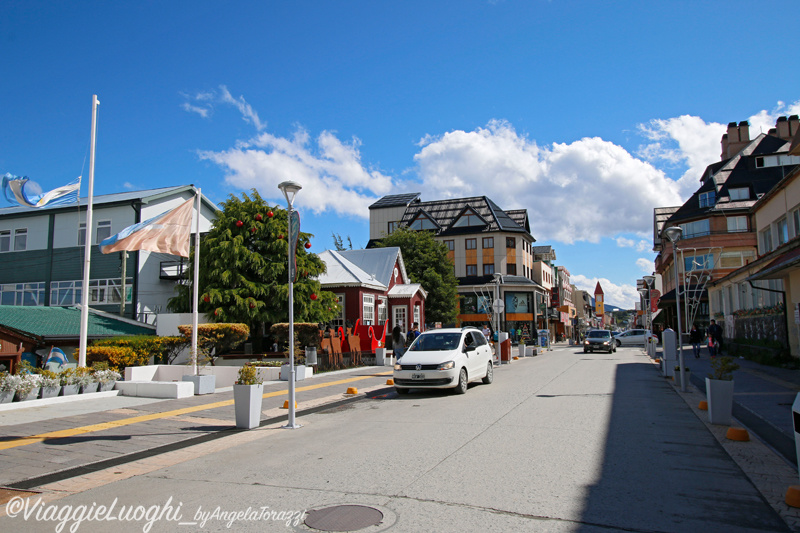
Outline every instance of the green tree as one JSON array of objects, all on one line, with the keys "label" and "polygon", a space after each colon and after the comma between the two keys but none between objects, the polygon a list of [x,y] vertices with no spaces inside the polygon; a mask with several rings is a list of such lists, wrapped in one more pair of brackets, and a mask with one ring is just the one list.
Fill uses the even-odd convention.
[{"label": "green tree", "polygon": [[378,246],[385,247],[395,246],[400,248],[408,276],[412,282],[421,284],[428,293],[425,309],[427,322],[441,322],[446,325],[455,323],[458,313],[458,296],[457,292],[458,282],[453,270],[453,264],[448,257],[448,249],[446,245],[435,240],[430,232],[409,230],[402,227],[381,240]]},{"label": "green tree", "polygon": [[[287,211],[277,206],[269,206],[254,188],[250,194],[242,193],[240,198],[232,195],[224,202],[207,236],[201,240],[199,281],[200,293],[199,310],[214,322],[243,323],[249,326],[258,350],[264,325],[288,321],[288,230]],[[325,271],[325,263],[316,255],[305,248],[312,234],[300,232],[296,252],[297,277],[294,283],[294,319],[299,322],[327,322],[340,314],[334,293],[323,291],[316,278]],[[170,299],[167,307],[174,312],[187,312],[191,310],[192,285],[191,278],[187,283],[177,286],[178,295]],[[187,272],[193,273],[194,252],[191,253]]]}]

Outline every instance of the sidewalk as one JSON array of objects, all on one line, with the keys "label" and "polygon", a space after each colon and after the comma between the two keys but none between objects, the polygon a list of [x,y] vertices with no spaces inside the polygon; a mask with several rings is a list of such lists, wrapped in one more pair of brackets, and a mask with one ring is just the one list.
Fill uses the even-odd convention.
[{"label": "sidewalk", "polygon": [[[800,389],[800,371],[762,365],[743,358],[735,358],[736,363],[740,365],[740,369],[734,372],[734,397],[733,416],[750,430],[767,443],[785,459],[797,467],[792,410],[792,405]],[[702,348],[700,358],[694,357],[691,345],[683,345],[684,363],[691,372],[691,383],[705,395],[705,378],[711,371],[711,360],[706,348]],[[659,358],[663,352],[660,345],[656,351]]]},{"label": "sidewalk", "polygon": [[[235,427],[232,388],[228,387],[213,394],[181,399],[162,400],[147,398],[116,396],[0,412],[0,486],[24,489],[102,469],[240,432]],[[319,374],[310,379],[296,382],[297,416],[342,402],[350,402],[364,397],[366,393],[387,387],[386,380],[392,375],[389,367],[361,367],[356,369]],[[288,383],[284,381],[265,382],[262,404],[262,426],[288,419],[288,410],[282,408],[287,398]],[[357,387],[359,395],[344,394],[349,387]]]}]

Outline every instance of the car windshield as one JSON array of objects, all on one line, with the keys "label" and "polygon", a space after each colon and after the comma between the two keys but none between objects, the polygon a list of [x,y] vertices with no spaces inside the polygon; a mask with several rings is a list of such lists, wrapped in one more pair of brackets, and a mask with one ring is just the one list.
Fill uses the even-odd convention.
[{"label": "car windshield", "polygon": [[596,330],[588,332],[588,337],[593,338],[600,338],[609,337],[611,336],[609,331],[605,330]]},{"label": "car windshield", "polygon": [[420,335],[411,345],[408,351],[440,351],[456,349],[459,345],[461,337],[461,333],[433,333]]}]

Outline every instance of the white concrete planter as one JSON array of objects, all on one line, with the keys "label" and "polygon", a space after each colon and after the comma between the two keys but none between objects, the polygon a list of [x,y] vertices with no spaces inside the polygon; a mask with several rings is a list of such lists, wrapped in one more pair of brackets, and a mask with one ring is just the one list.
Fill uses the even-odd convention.
[{"label": "white concrete planter", "polygon": [[241,385],[233,384],[236,427],[242,429],[252,429],[258,427],[260,423],[263,391],[263,384],[253,385]]},{"label": "white concrete planter", "polygon": [[211,394],[215,392],[215,385],[216,375],[182,375],[182,381],[191,382],[194,384],[194,394],[196,395]]},{"label": "white concrete planter", "polygon": [[3,391],[5,392],[0,392],[0,404],[6,403],[10,403],[14,400],[15,393],[14,391]]},{"label": "white concrete planter", "polygon": [[18,401],[26,401],[38,399],[40,391],[40,387],[36,387],[30,391],[27,395],[23,396],[18,392],[16,396]]},{"label": "white concrete planter", "polygon": [[89,384],[80,386],[80,394],[93,393],[98,391],[99,382],[90,382]]},{"label": "white concrete planter", "polygon": [[732,418],[732,409],[734,382],[731,380],[717,380],[705,378],[708,409],[709,422],[713,424],[724,425],[730,425]]},{"label": "white concrete planter", "polygon": [[100,382],[98,389],[99,392],[103,392],[113,390],[115,386],[116,382],[117,381],[108,381],[106,382]]},{"label": "white concrete planter", "polygon": [[59,394],[61,389],[60,385],[55,387],[41,387],[41,393],[40,397],[44,399],[45,398],[50,398],[57,397]]},{"label": "white concrete planter", "polygon": [[69,385],[62,385],[60,395],[63,396],[75,395],[79,393],[80,386],[76,384]]},{"label": "white concrete planter", "polygon": [[[305,379],[309,376],[308,372],[313,372],[312,368],[305,365],[295,365],[295,381],[300,381]],[[286,364],[281,366],[280,376],[280,380],[287,381],[289,380],[290,370],[290,365]]]}]

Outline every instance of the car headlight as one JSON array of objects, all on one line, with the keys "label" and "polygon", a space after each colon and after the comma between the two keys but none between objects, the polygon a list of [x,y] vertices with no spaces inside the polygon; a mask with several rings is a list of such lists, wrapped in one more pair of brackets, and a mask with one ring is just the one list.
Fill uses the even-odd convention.
[{"label": "car headlight", "polygon": [[454,361],[448,361],[437,366],[437,370],[448,370],[454,368]]},{"label": "car headlight", "polygon": [[400,364],[396,363],[395,362],[394,369],[395,370],[399,371],[402,370],[402,366]]},{"label": "car headlight", "polygon": [[590,344],[588,340],[585,340],[584,343],[586,345]]},{"label": "car headlight", "polygon": [[610,341],[604,341],[603,343],[604,345],[608,345]]}]

